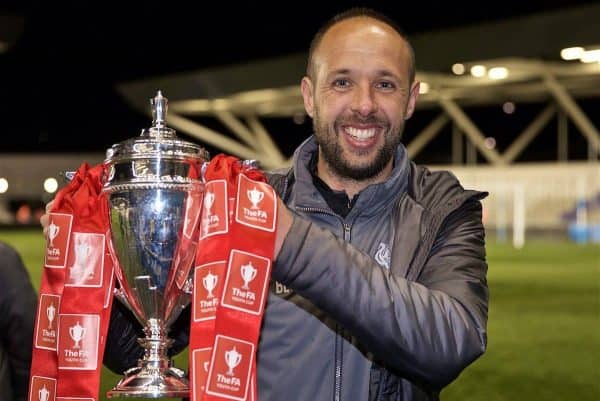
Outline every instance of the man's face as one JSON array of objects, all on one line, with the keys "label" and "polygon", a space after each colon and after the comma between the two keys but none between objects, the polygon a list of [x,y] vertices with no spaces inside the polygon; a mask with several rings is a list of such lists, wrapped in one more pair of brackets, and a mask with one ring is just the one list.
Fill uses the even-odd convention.
[{"label": "man's face", "polygon": [[372,19],[360,17],[338,23],[325,34],[314,55],[314,74],[313,78],[304,77],[302,84],[302,91],[307,112],[312,117],[316,136],[320,149],[320,155],[325,161],[330,172],[341,178],[359,181],[370,179],[391,170],[393,156],[401,138],[405,120],[412,114],[418,91],[418,82],[411,86],[409,78],[410,53],[404,40],[391,28]]}]

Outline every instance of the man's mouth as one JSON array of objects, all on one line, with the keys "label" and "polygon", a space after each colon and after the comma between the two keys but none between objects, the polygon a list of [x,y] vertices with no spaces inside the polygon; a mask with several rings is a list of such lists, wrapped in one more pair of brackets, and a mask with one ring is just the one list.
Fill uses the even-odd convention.
[{"label": "man's mouth", "polygon": [[354,139],[358,141],[367,141],[374,137],[377,131],[375,128],[360,129],[355,127],[348,126],[344,128],[344,132],[350,136]]}]

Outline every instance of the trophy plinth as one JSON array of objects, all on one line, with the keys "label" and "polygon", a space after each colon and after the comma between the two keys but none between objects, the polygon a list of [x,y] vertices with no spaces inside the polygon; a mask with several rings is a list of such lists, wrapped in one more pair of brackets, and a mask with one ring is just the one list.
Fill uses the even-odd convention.
[{"label": "trophy plinth", "polygon": [[167,336],[166,330],[159,323],[156,319],[150,319],[144,330],[146,337],[138,340],[145,350],[144,357],[138,362],[138,366],[127,370],[124,377],[115,388],[108,392],[108,398],[121,396],[128,397],[158,398],[163,397],[189,397],[189,383],[183,370],[173,367],[166,353],[172,342]]},{"label": "trophy plinth", "polygon": [[144,328],[145,337],[138,340],[145,351],[137,366],[127,370],[123,378],[114,389],[108,392],[108,397],[141,397],[152,398],[189,396],[189,383],[183,372],[173,366],[166,353],[172,342],[168,337],[169,327],[190,302],[191,281],[190,274],[197,246],[201,204],[204,188],[201,171],[203,166],[209,159],[208,153],[198,145],[177,139],[174,131],[166,126],[167,99],[159,92],[151,102],[154,120],[151,128],[143,131],[141,136],[124,141],[108,149],[106,163],[108,170],[103,189],[107,197],[110,228],[109,244],[119,285],[114,293],[133,313]]}]

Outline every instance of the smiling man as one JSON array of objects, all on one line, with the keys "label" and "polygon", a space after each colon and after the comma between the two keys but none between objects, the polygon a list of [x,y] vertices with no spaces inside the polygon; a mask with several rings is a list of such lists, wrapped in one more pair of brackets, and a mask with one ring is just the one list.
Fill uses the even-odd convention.
[{"label": "smiling man", "polygon": [[282,196],[276,248],[277,258],[273,273],[276,285],[266,310],[259,351],[258,379],[260,400],[437,400],[441,390],[485,350],[488,300],[484,238],[480,200],[487,194],[465,190],[449,172],[432,172],[409,161],[401,139],[406,120],[412,116],[420,89],[415,77],[415,59],[412,47],[398,26],[388,18],[369,9],[352,9],[333,18],[317,33],[311,45],[306,76],[302,79],[301,88],[306,111],[313,120],[314,135],[297,149],[291,171],[270,177]]},{"label": "smiling man", "polygon": [[[307,73],[300,83],[305,107],[314,124],[314,133],[296,150],[292,168],[269,174],[269,182],[280,194],[272,281],[262,323],[257,356],[258,397],[260,401],[438,400],[441,390],[485,351],[488,302],[484,235],[480,202],[487,194],[464,189],[450,172],[433,172],[410,161],[401,140],[405,122],[412,116],[420,87],[415,78],[415,58],[410,44],[398,26],[385,16],[368,9],[352,9],[334,17],[317,32],[310,47]],[[144,335],[132,316],[117,304],[112,311],[104,363],[117,373],[134,365],[143,352],[136,339]],[[181,351],[189,341],[189,312],[174,325],[170,334],[177,340],[171,351]],[[41,221],[47,226],[47,214]]]},{"label": "smiling man", "polygon": [[301,85],[306,111],[313,119],[319,151],[318,174],[333,189],[344,189],[350,197],[369,184],[382,181],[390,175],[393,157],[399,144],[405,121],[412,115],[419,91],[419,83],[414,81],[414,56],[409,44],[392,26],[365,17],[343,20],[316,37],[312,47],[307,74]]}]

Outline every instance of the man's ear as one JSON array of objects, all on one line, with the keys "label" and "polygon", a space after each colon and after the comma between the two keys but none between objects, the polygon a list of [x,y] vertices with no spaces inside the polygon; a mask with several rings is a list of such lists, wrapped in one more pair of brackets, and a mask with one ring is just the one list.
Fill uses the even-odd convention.
[{"label": "man's ear", "polygon": [[305,75],[301,82],[301,91],[303,99],[305,109],[308,115],[313,119],[314,105],[314,88],[313,83],[309,77]]},{"label": "man's ear", "polygon": [[409,95],[405,117],[405,120],[409,119],[412,115],[415,109],[416,103],[419,95],[420,87],[420,82],[418,81],[414,81],[411,87]]}]

